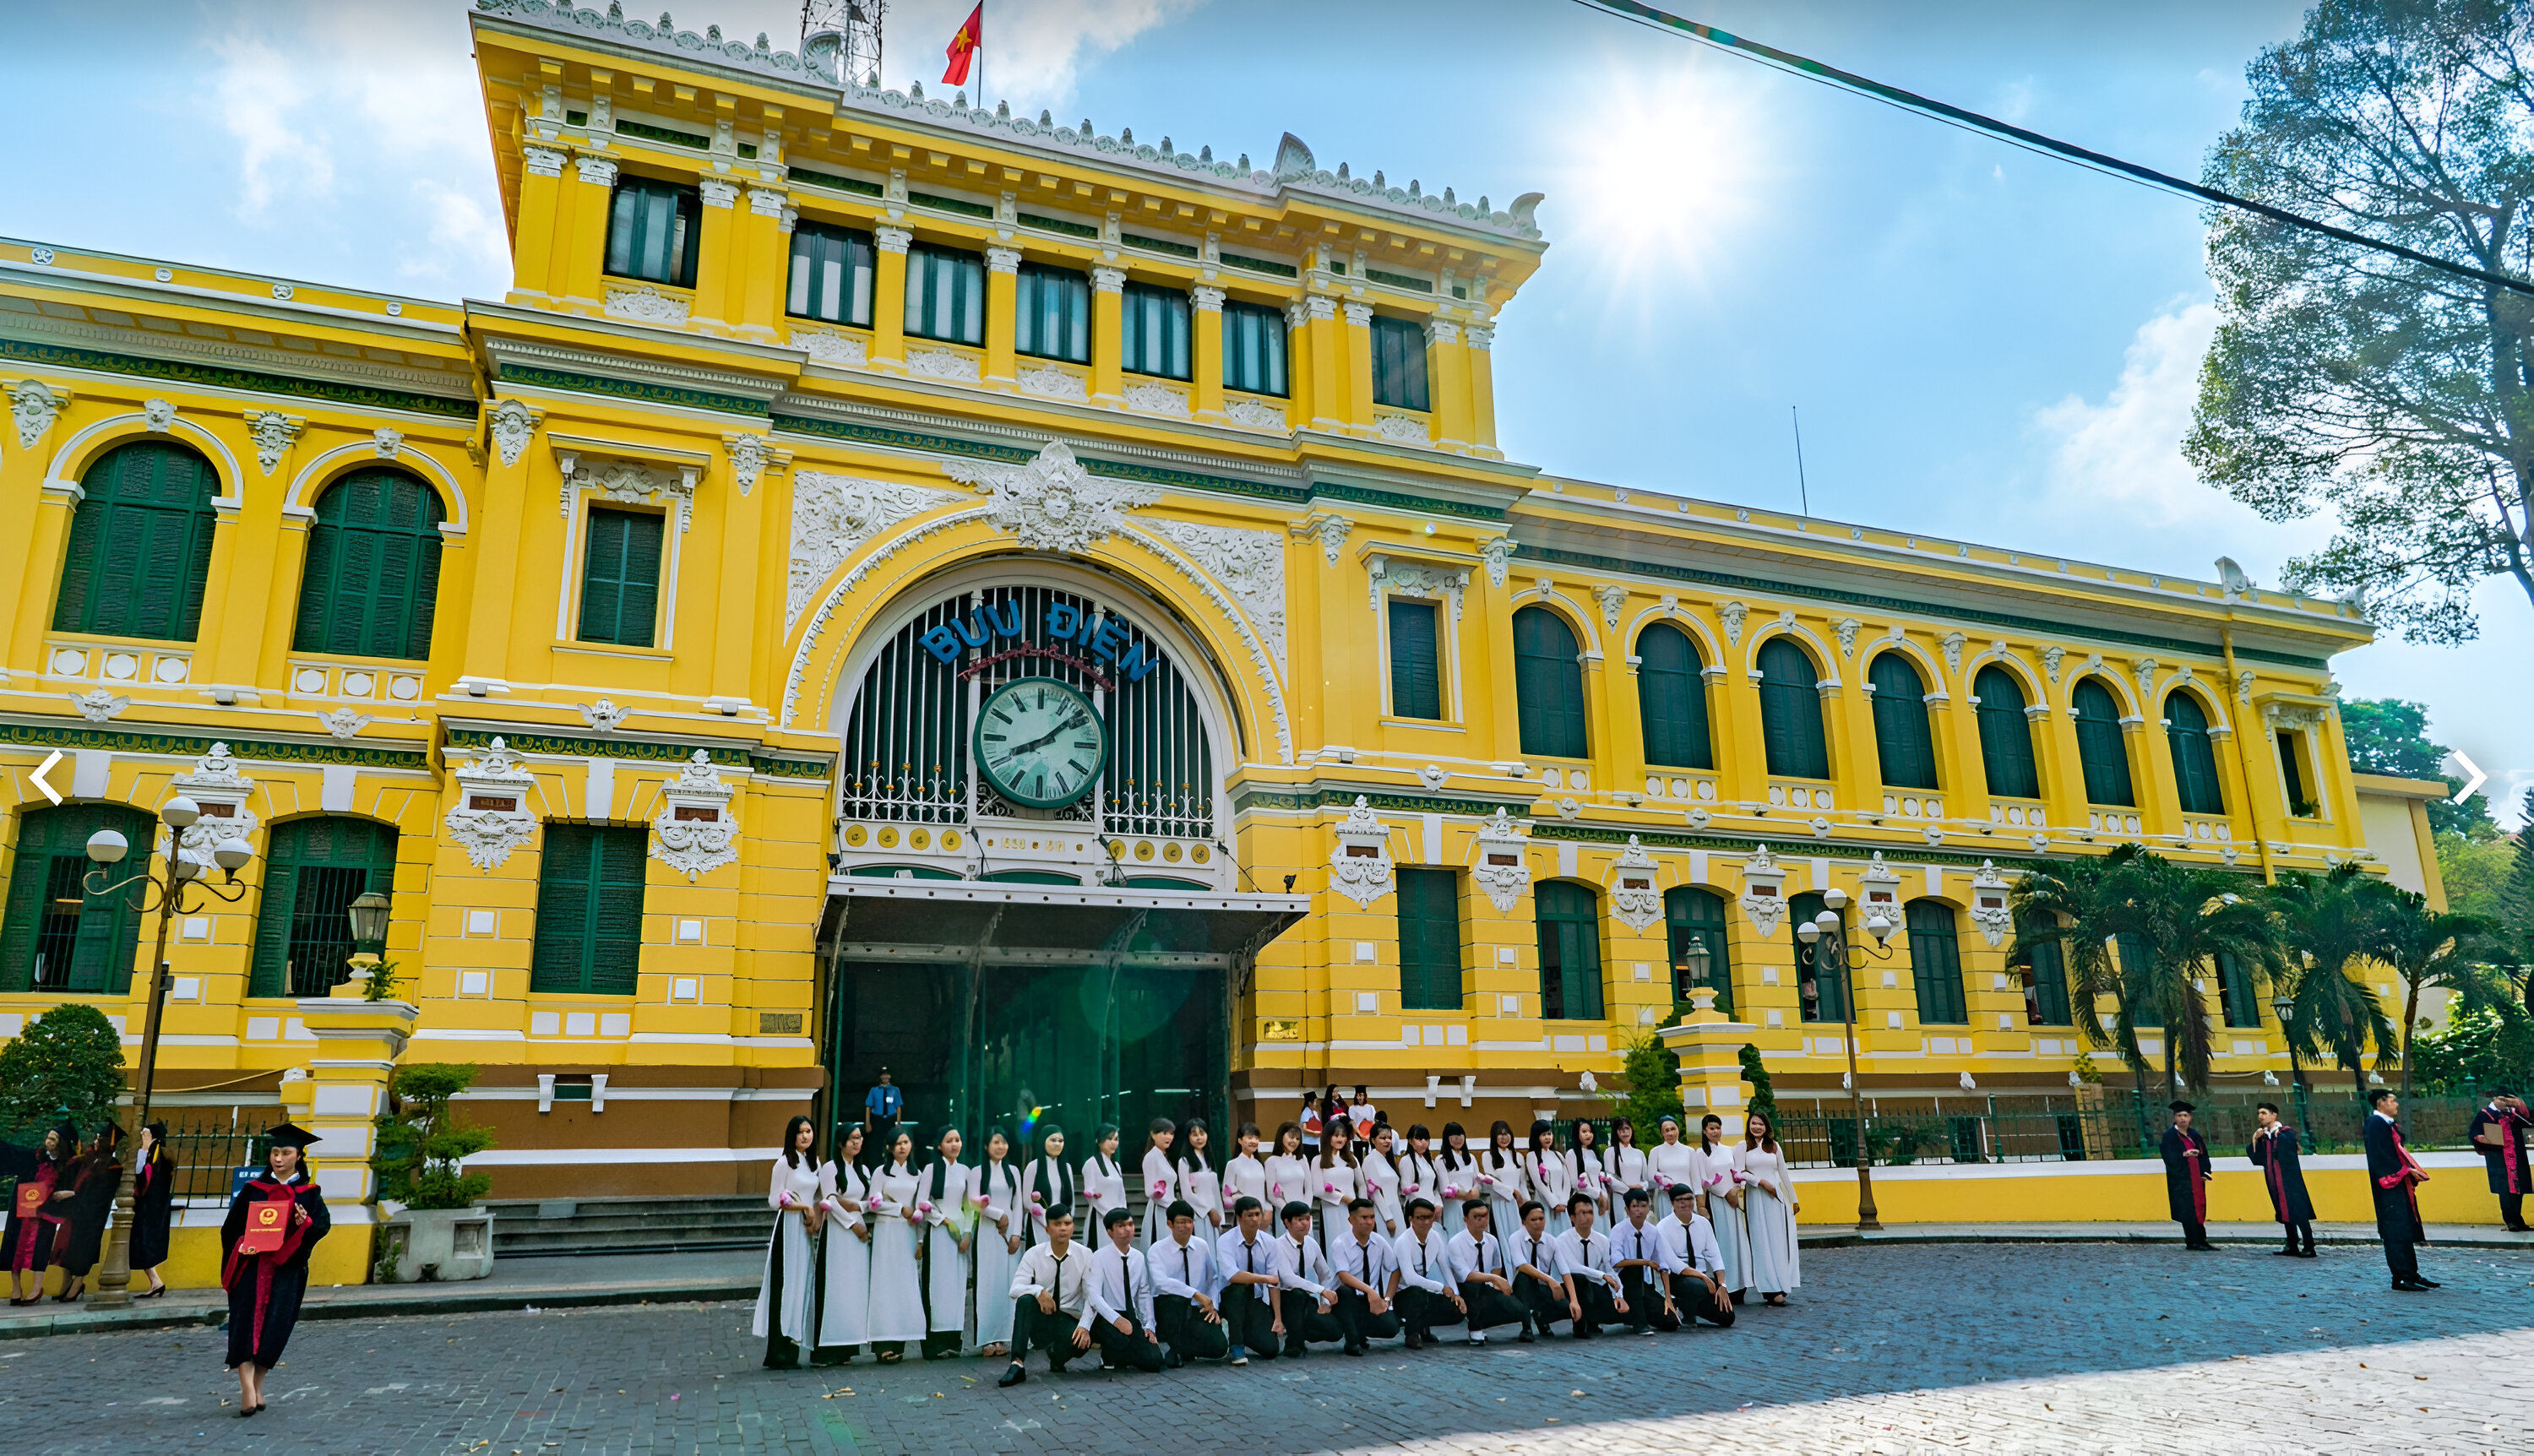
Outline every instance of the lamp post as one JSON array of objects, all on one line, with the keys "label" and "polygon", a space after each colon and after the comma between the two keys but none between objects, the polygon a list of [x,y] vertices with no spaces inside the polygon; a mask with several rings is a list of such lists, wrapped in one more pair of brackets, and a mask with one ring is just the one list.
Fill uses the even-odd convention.
[{"label": "lamp post", "polygon": [[381,958],[387,934],[391,905],[390,896],[371,889],[352,900],[346,910],[355,949],[348,961],[355,975],[365,981],[365,991],[376,992],[375,979],[382,969]]},{"label": "lamp post", "polygon": [[[1866,1118],[1857,1059],[1856,993],[1848,977],[1847,942],[1840,914],[1849,897],[1836,885],[1823,892],[1825,911],[1795,927],[1796,937],[1814,952],[1814,975],[1819,979],[1826,961],[1837,968],[1841,978],[1849,1082],[1857,1138],[1855,1165],[1858,1178],[1858,1230],[1863,1233],[1882,1230],[1871,1188],[1870,1154],[1866,1132]],[[1875,958],[1889,959],[1892,953],[1887,943],[1897,928],[1881,906],[1869,906],[1865,924],[1876,944],[1858,949]]]},{"label": "lamp post", "polygon": [[[106,867],[122,863],[131,848],[123,835],[110,829],[97,831],[87,843],[87,856],[100,868],[84,877],[84,887],[90,896],[102,896],[133,888],[135,910],[149,914],[151,891],[155,891],[158,923],[150,968],[150,997],[137,1073],[132,1136],[94,1293],[89,1302],[91,1308],[123,1307],[130,1304],[130,1232],[136,1209],[139,1131],[148,1124],[164,999],[170,983],[164,958],[172,917],[205,908],[204,900],[187,898],[191,890],[232,903],[242,898],[247,887],[237,881],[237,871],[251,862],[255,853],[243,838],[231,836],[213,846],[210,865],[188,856],[181,846],[182,833],[201,819],[200,807],[180,795],[165,802],[159,816],[166,828],[164,877],[152,876],[147,852],[140,873],[109,884]],[[226,889],[201,879],[213,866],[224,872]]]},{"label": "lamp post", "polygon": [[2293,997],[2283,993],[2274,997],[2272,1003],[2291,1061],[2292,1082],[2298,1114],[2298,1124],[2303,1152],[2313,1152],[2317,1147],[2310,1124],[2307,1087],[2290,1022],[2295,1005]]}]

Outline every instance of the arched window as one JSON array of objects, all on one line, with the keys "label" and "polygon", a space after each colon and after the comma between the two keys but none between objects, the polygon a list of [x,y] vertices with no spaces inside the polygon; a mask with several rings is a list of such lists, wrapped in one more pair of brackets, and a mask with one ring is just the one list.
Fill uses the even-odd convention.
[{"label": "arched window", "polygon": [[1535,896],[1543,1018],[1597,1020],[1603,1016],[1599,931],[1598,895],[1590,888],[1570,881],[1552,880],[1538,884]]},{"label": "arched window", "polygon": [[2093,804],[2135,807],[2129,759],[2118,704],[2110,690],[2090,676],[2077,684],[2071,695],[2087,801]]},{"label": "arched window", "polygon": [[1638,683],[1646,760],[1649,765],[1710,769],[1714,766],[1700,655],[1690,637],[1676,627],[1659,623],[1648,628],[1638,638]]},{"label": "arched window", "polygon": [[[1725,902],[1720,895],[1703,888],[1684,886],[1667,891],[1664,898],[1670,952],[1675,980],[1675,1001],[1688,1001],[1696,985],[1704,984],[1716,990],[1715,1008],[1730,1017],[1734,1009],[1727,943]],[[1703,944],[1708,954],[1705,982],[1692,981],[1692,962],[1687,952],[1692,943]]]},{"label": "arched window", "polygon": [[2181,807],[2187,813],[2217,815],[2226,813],[2211,743],[2206,712],[2196,698],[2187,692],[2170,695],[2166,706],[2168,739]]},{"label": "arched window", "polygon": [[[1845,969],[1836,964],[1816,963],[1816,946],[1796,938],[1794,948],[1800,1017],[1803,1021],[1839,1023],[1846,1020],[1847,981]],[[1798,926],[1817,917],[1828,907],[1822,894],[1804,891],[1788,898],[1787,910],[1790,926]]]},{"label": "arched window", "polygon": [[420,660],[429,655],[443,544],[439,529],[444,514],[439,497],[418,479],[399,471],[370,468],[331,484],[317,500],[295,624],[292,650]]},{"label": "arched window", "polygon": [[1913,969],[1919,1021],[1923,1024],[1963,1024],[1968,1022],[1954,908],[1941,902],[1923,899],[1910,902],[1905,908],[1907,952]]},{"label": "arched window", "polygon": [[1885,786],[1933,790],[1939,787],[1923,681],[1903,653],[1889,650],[1873,659],[1869,675],[1874,691],[1872,706],[1882,780]]},{"label": "arched window", "polygon": [[1773,775],[1828,779],[1830,771],[1819,693],[1820,673],[1810,656],[1791,639],[1781,635],[1763,643],[1757,656],[1767,769]]},{"label": "arched window", "polygon": [[392,825],[349,817],[322,817],[290,820],[272,830],[258,913],[249,996],[323,997],[348,977],[348,959],[355,949],[346,909],[355,898],[371,890],[392,895],[397,832]]},{"label": "arched window", "polygon": [[1975,676],[1973,690],[1987,789],[1992,796],[2016,798],[2038,798],[2039,790],[2024,695],[2016,676],[2001,666],[1989,665]]},{"label": "arched window", "polygon": [[1574,634],[1561,617],[1546,608],[1532,605],[1516,612],[1512,618],[1520,745],[1523,755],[1567,758],[1589,758],[1580,652]]},{"label": "arched window", "polygon": [[[156,825],[148,815],[118,805],[77,804],[24,813],[0,926],[0,992],[124,993],[135,965],[140,915],[131,907],[131,889],[91,895],[84,881],[89,872],[104,868],[108,884],[128,878],[134,865],[150,854]],[[133,857],[119,866],[99,867],[86,858],[87,839],[103,828],[122,833]]]},{"label": "arched window", "polygon": [[56,631],[179,641],[195,640],[213,539],[218,479],[209,461],[180,444],[145,440],[117,448],[91,465],[81,480],[85,496],[74,513],[53,627]]}]

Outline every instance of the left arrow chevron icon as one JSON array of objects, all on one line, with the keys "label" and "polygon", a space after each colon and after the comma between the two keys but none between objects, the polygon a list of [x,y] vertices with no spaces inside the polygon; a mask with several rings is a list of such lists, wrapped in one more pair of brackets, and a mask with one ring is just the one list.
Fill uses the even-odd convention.
[{"label": "left arrow chevron icon", "polygon": [[63,753],[54,750],[33,772],[31,777],[34,784],[54,806],[58,807],[63,802],[62,795],[45,781],[45,775],[63,759]]}]

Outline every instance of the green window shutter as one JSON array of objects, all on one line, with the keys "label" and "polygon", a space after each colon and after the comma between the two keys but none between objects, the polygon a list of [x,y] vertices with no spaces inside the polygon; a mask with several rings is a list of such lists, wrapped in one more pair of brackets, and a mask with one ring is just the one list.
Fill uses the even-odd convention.
[{"label": "green window shutter", "polygon": [[443,515],[438,496],[418,480],[398,471],[365,471],[333,483],[318,500],[294,629],[293,649],[417,660],[428,657],[441,559]]},{"label": "green window shutter", "polygon": [[1566,881],[1548,881],[1538,885],[1535,893],[1543,1018],[1596,1021],[1603,1016],[1599,929],[1598,895],[1586,887]]},{"label": "green window shutter", "polygon": [[1900,651],[1885,651],[1871,662],[1869,678],[1874,690],[1872,707],[1882,780],[1887,787],[1933,790],[1939,787],[1924,683],[1914,667]]},{"label": "green window shutter", "polygon": [[548,823],[540,866],[537,919],[532,948],[531,991],[546,993],[628,995],[635,991],[640,943],[646,831],[638,828]]},{"label": "green window shutter", "polygon": [[2081,762],[2089,804],[2136,807],[2129,759],[2117,702],[2108,689],[2090,677],[2075,686],[2071,700],[2075,712]]},{"label": "green window shutter", "polygon": [[682,286],[694,285],[700,231],[700,199],[697,190],[652,179],[624,178],[613,191],[604,270],[609,273]]},{"label": "green window shutter", "polygon": [[657,514],[593,508],[589,514],[583,571],[579,640],[649,647],[654,641],[661,554],[665,517]]},{"label": "green window shutter", "polygon": [[1404,868],[1397,870],[1401,956],[1401,995],[1403,1009],[1460,1010],[1464,1003],[1457,873],[1449,870]]},{"label": "green window shutter", "polygon": [[86,876],[99,868],[86,858],[86,843],[93,832],[109,828],[124,834],[134,858],[109,871],[109,879],[120,879],[149,854],[156,826],[152,818],[117,805],[88,804],[36,810],[24,814],[8,890],[0,909],[0,990],[120,993],[126,990],[136,963],[140,915],[131,907],[129,887],[98,896],[88,889]]},{"label": "green window shutter", "polygon": [[2029,964],[2032,986],[2030,1020],[2037,1025],[2073,1025],[2065,956],[2063,942],[2052,940],[2035,943],[2030,952]]},{"label": "green window shutter", "polygon": [[2212,750],[2206,713],[2191,694],[2177,693],[2167,698],[2168,745],[2174,768],[2181,808],[2188,813],[2216,815],[2225,813],[2222,790]]},{"label": "green window shutter", "polygon": [[[272,858],[266,863],[257,915],[255,946],[251,966],[249,993],[250,997],[279,997],[289,995],[290,969],[289,963],[290,934],[296,900],[298,865]],[[281,831],[275,830],[272,838],[277,842]]]},{"label": "green window shutter", "polygon": [[1683,631],[1665,624],[1655,624],[1638,638],[1638,681],[1642,729],[1648,765],[1709,769],[1714,767],[1702,664],[1695,645]]},{"label": "green window shutter", "polygon": [[1375,403],[1423,412],[1429,408],[1425,342],[1422,326],[1414,321],[1375,316],[1371,322],[1371,352]]},{"label": "green window shutter", "polygon": [[56,630],[170,640],[195,639],[216,522],[212,502],[218,478],[199,455],[179,445],[140,441],[117,449],[92,465],[82,482],[87,498],[77,507],[54,623]]},{"label": "green window shutter", "polygon": [[1129,282],[1123,287],[1121,299],[1121,367],[1125,372],[1183,380],[1190,377],[1189,348],[1189,300],[1184,292]]},{"label": "green window shutter", "polygon": [[[1814,949],[1798,938],[1794,948],[1800,1019],[1811,1022],[1843,1023],[1846,1017],[1847,980],[1845,969],[1836,964],[1817,965]],[[1788,897],[1787,909],[1791,924],[1800,924],[1819,916],[1828,906],[1820,893],[1806,892]]]},{"label": "green window shutter", "polygon": [[371,890],[393,896],[397,832],[392,824],[344,816],[323,816],[284,821],[268,836],[265,877],[258,907],[249,991],[250,996],[322,996],[348,978],[353,945],[347,909],[352,900]]},{"label": "green window shutter", "polygon": [[30,814],[25,820],[14,862],[4,908],[0,908],[0,993],[23,993],[32,990],[36,944],[41,926],[52,856],[27,841],[38,816]]},{"label": "green window shutter", "polygon": [[1550,610],[1535,606],[1517,610],[1512,619],[1516,672],[1515,681],[1521,752],[1527,756],[1589,758],[1580,655],[1575,637],[1564,621]]},{"label": "green window shutter", "polygon": [[1695,985],[1689,978],[1688,947],[1694,942],[1704,944],[1709,954],[1707,984],[1716,990],[1714,1008],[1731,1017],[1733,1002],[1724,899],[1711,891],[1686,885],[1666,892],[1664,902],[1675,982],[1675,1001],[1689,1001]]},{"label": "green window shutter", "polygon": [[1758,654],[1761,703],[1768,773],[1781,776],[1828,779],[1830,772],[1816,665],[1800,646],[1781,635],[1763,643]]},{"label": "green window shutter", "polygon": [[1967,1018],[1955,913],[1951,907],[1936,901],[1920,900],[1909,903],[1905,909],[1906,948],[1911,962],[1920,1023],[1934,1025],[1967,1024]]},{"label": "green window shutter", "polygon": [[632,995],[636,992],[641,942],[647,830],[628,827],[609,827],[596,830],[594,892],[590,921],[588,991],[602,995]]},{"label": "green window shutter", "polygon": [[1277,308],[1229,301],[1224,306],[1224,384],[1227,389],[1287,397],[1287,324]]},{"label": "green window shutter", "polygon": [[2018,680],[2004,668],[1994,665],[1983,668],[1974,680],[1973,691],[1988,792],[1996,797],[2039,798],[2037,774],[2023,694]]},{"label": "green window shutter", "polygon": [[2219,951],[2216,958],[2224,1020],[2228,1027],[2257,1027],[2261,1025],[2258,994],[2249,970],[2231,953]]},{"label": "green window shutter", "polygon": [[1391,664],[1392,711],[1397,717],[1438,719],[1444,716],[1441,704],[1437,607],[1434,603],[1393,599],[1387,603]]}]

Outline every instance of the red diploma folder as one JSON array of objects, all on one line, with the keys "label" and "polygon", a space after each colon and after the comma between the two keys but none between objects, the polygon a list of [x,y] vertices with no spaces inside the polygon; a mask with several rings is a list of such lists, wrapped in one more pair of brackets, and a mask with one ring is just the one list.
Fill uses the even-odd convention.
[{"label": "red diploma folder", "polygon": [[282,1247],[289,1232],[296,1207],[294,1196],[254,1201],[248,1206],[246,1231],[238,1245],[240,1253],[257,1254],[275,1252]]},{"label": "red diploma folder", "polygon": [[21,1181],[15,1190],[14,1205],[15,1215],[22,1219],[33,1218],[42,1212],[47,1201],[49,1189],[43,1184],[31,1179]]}]

